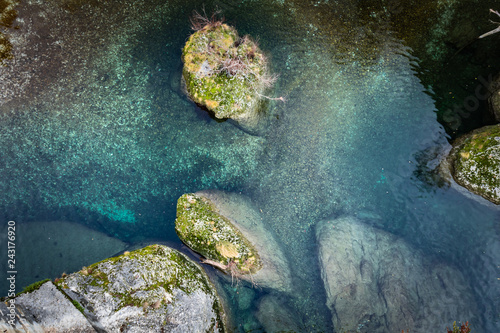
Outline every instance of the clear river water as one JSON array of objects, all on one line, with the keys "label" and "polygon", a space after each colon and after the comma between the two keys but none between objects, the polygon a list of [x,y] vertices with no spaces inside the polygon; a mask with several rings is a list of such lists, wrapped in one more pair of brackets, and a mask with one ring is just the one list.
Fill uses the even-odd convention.
[{"label": "clear river water", "polygon": [[[426,72],[415,53],[388,20],[388,8],[405,2],[383,1],[372,9],[361,1],[283,1],[257,0],[183,1],[177,0],[111,1],[56,0],[50,1],[29,1],[18,7],[17,30],[11,29],[16,69],[1,67],[0,138],[0,221],[15,220],[18,226],[18,288],[47,277],[51,279],[94,262],[100,244],[82,248],[71,267],[61,258],[70,249],[60,247],[60,256],[48,257],[44,248],[53,243],[66,244],[67,229],[54,227],[49,241],[29,235],[41,222],[76,223],[132,245],[148,242],[163,242],[186,252],[174,230],[176,199],[185,193],[206,189],[218,189],[245,194],[255,203],[289,260],[296,289],[294,296],[279,296],[279,301],[293,310],[304,332],[334,331],[317,260],[315,224],[325,218],[347,215],[358,216],[377,228],[393,233],[425,254],[459,268],[476,300],[478,312],[473,321],[473,332],[500,332],[500,232],[498,207],[445,182],[434,170],[450,148],[450,135],[438,120],[436,102],[430,82],[422,83],[421,74]],[[187,98],[181,89],[181,50],[190,32],[189,15],[204,7],[208,13],[218,7],[228,23],[258,39],[261,49],[269,55],[272,72],[280,76],[269,95],[286,97],[286,102],[270,101],[266,106],[268,124],[261,135],[250,135],[229,122],[216,122]],[[259,299],[267,293],[242,286],[227,286],[237,331],[263,331],[255,317]],[[248,305],[238,310],[237,297],[243,287]],[[1,257],[0,268],[5,271],[6,258]],[[6,227],[0,238],[3,245],[6,241]],[[7,290],[4,280],[0,287]]]}]

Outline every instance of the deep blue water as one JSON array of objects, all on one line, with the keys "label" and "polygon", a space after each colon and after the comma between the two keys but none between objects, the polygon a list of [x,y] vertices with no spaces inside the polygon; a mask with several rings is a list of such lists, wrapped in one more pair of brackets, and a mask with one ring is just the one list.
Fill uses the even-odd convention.
[{"label": "deep blue water", "polygon": [[[35,4],[20,8],[19,17],[25,19],[16,36],[27,36],[25,56],[19,55],[19,82],[28,82],[0,104],[0,191],[1,219],[22,224],[61,220],[80,223],[132,244],[147,241],[162,241],[182,248],[174,230],[176,200],[183,193],[206,189],[219,189],[244,193],[256,203],[290,259],[297,294],[282,301],[296,312],[305,332],[332,331],[316,259],[314,225],[323,218],[344,215],[371,216],[373,225],[398,235],[427,254],[460,268],[475,296],[480,310],[474,322],[474,332],[494,332],[499,330],[499,208],[478,197],[474,199],[441,182],[431,172],[449,148],[448,136],[437,118],[433,95],[421,82],[418,74],[425,72],[411,48],[377,14],[366,20],[361,4],[337,1],[283,3],[267,1],[189,1],[110,3],[68,1],[61,5]],[[268,129],[259,136],[251,136],[230,123],[214,121],[185,97],[180,89],[181,49],[190,32],[189,19],[193,9],[200,9],[203,3],[208,11],[220,7],[227,21],[243,33],[258,37],[261,48],[270,55],[272,71],[281,75],[270,95],[286,96],[286,103],[268,102]],[[235,315],[240,328],[260,330],[253,313],[261,292],[255,290],[251,307]],[[58,258],[46,258],[42,249],[18,265],[29,267],[39,261],[57,262]],[[43,246],[19,236],[18,249]],[[54,266],[49,277],[53,279],[69,268]],[[45,276],[22,276],[24,285]],[[41,18],[38,23],[28,23],[30,15]],[[228,286],[229,296],[238,289]],[[4,80],[4,89],[14,87]],[[38,37],[28,28],[39,29]]]}]

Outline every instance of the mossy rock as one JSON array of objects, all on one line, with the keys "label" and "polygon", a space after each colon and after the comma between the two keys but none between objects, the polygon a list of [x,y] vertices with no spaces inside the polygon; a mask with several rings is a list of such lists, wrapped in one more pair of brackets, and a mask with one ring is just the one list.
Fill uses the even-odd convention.
[{"label": "mossy rock", "polygon": [[[286,292],[291,292],[292,288],[290,268],[287,260],[272,232],[265,227],[263,218],[258,210],[249,198],[241,194],[212,190],[207,190],[185,195],[178,200],[176,228],[177,233],[186,245],[206,258],[220,264],[213,265],[226,271],[226,277],[232,281],[236,273],[236,278],[244,280],[259,287]],[[236,263],[238,268],[236,272],[224,268],[231,262]]]},{"label": "mossy rock", "polygon": [[[15,20],[17,16],[16,6],[19,5],[19,1],[15,0],[0,0],[0,26],[5,27],[11,27]],[[12,51],[12,45],[7,36],[0,30],[0,66],[5,62],[3,61],[13,58]]]},{"label": "mossy rock", "polygon": [[234,264],[238,274],[253,274],[262,268],[259,255],[254,247],[226,217],[218,213],[218,210],[210,200],[197,194],[189,193],[182,196],[178,199],[177,208],[177,218],[175,224],[176,231],[180,239],[193,250],[199,253],[206,258],[222,265],[217,267],[225,269],[230,274],[231,265]]},{"label": "mossy rock", "polygon": [[100,327],[113,332],[123,331],[132,332],[143,331],[170,332],[173,326],[182,331],[213,332],[224,332],[226,327],[223,309],[214,287],[203,270],[182,253],[162,245],[150,245],[150,246],[96,263],[68,276],[56,280],[56,284],[70,297],[82,305],[85,314],[94,327]]},{"label": "mossy rock", "polygon": [[184,64],[183,77],[189,97],[197,104],[213,113],[216,118],[223,119],[231,118],[239,122],[254,122],[259,111],[261,96],[265,88],[264,81],[268,80],[267,72],[266,57],[254,42],[247,36],[240,38],[236,30],[232,27],[219,22],[215,24],[209,24],[191,35],[183,48],[182,59]]},{"label": "mossy rock", "polygon": [[448,159],[451,173],[453,177],[458,184],[496,204],[500,204],[500,125],[493,125],[484,127],[474,131],[456,140],[450,153]]}]

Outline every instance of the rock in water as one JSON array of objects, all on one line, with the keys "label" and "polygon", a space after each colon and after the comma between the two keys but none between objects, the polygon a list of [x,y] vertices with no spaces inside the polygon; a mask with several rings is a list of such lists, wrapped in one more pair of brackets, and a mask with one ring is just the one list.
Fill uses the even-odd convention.
[{"label": "rock in water", "polygon": [[364,224],[352,217],[344,217],[339,219],[321,221],[317,226],[316,235],[319,248],[319,260],[327,297],[327,305],[332,313],[333,326],[338,330],[375,333],[408,331],[413,332],[445,332],[446,325],[457,320],[474,320],[475,302],[460,271],[441,262],[437,263],[429,262],[402,240],[391,234]]},{"label": "rock in water", "polygon": [[225,327],[223,310],[215,289],[202,269],[180,252],[161,245],[152,245],[141,249],[99,262],[58,280],[57,285],[84,308],[86,316],[95,328],[109,332],[225,332]]},{"label": "rock in water", "polygon": [[488,100],[489,104],[490,111],[494,117],[499,123],[500,121],[500,75],[497,75],[493,80],[492,84],[488,88],[491,93],[491,94]]},{"label": "rock in water", "polygon": [[265,229],[259,213],[247,198],[241,195],[223,192],[215,191],[204,191],[184,195],[179,198],[177,208],[176,231],[182,241],[193,250],[206,258],[206,262],[223,270],[234,278],[242,279],[259,286],[284,291],[291,291],[291,279],[288,263],[278,245],[269,231]]},{"label": "rock in water", "polygon": [[281,299],[272,295],[267,295],[262,298],[259,304],[256,316],[263,327],[265,332],[270,333],[277,333],[279,332],[284,333],[303,332],[304,330],[299,320],[300,316]]},{"label": "rock in water", "polygon": [[489,99],[490,108],[496,120],[500,122],[500,89],[496,90],[498,91],[493,92]]},{"label": "rock in water", "polygon": [[447,159],[451,174],[458,184],[496,204],[500,204],[500,125],[494,125],[481,128],[459,138],[455,141]]},{"label": "rock in water", "polygon": [[[71,302],[65,295],[56,288],[52,282],[47,281],[36,289],[30,292],[21,294],[11,301],[3,302],[0,303],[0,332],[40,332],[63,333],[95,333],[96,331],[90,324],[85,317]],[[8,315],[13,314],[10,310],[11,304],[14,304],[16,318]],[[15,326],[10,324],[15,322]]]},{"label": "rock in water", "polygon": [[223,119],[229,118],[234,120],[245,128],[255,127],[259,121],[259,111],[264,90],[274,83],[273,77],[268,74],[267,59],[257,45],[248,36],[240,37],[234,28],[220,22],[208,22],[203,26],[198,26],[199,30],[191,35],[183,48],[182,59],[184,64],[183,77],[188,95],[194,102],[213,113],[216,118]]}]

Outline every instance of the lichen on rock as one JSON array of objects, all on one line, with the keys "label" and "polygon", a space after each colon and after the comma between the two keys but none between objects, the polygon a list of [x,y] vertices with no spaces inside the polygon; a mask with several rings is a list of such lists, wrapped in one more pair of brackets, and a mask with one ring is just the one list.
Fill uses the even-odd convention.
[{"label": "lichen on rock", "polygon": [[241,279],[260,287],[286,292],[290,292],[292,288],[290,268],[288,262],[275,238],[273,233],[265,227],[262,216],[249,198],[241,194],[212,190],[207,190],[184,195],[178,200],[176,230],[181,240],[193,250],[205,257],[207,263],[217,267],[227,273],[226,277]]},{"label": "lichen on rock", "polygon": [[453,147],[448,157],[448,162],[452,176],[458,184],[496,204],[500,204],[500,125],[494,125],[481,128],[461,137],[454,142]]},{"label": "lichen on rock", "polygon": [[57,280],[56,284],[69,296],[83,306],[86,316],[93,326],[109,331],[146,332],[184,332],[188,331],[205,332],[223,332],[225,327],[223,310],[215,289],[202,269],[180,252],[161,245],[151,245],[141,249],[125,253],[120,256],[107,259],[84,268],[80,271]]},{"label": "lichen on rock", "polygon": [[254,247],[227,218],[218,213],[218,210],[210,200],[197,194],[189,193],[180,197],[177,204],[177,208],[176,231],[181,240],[193,250],[199,253],[212,262],[219,263],[218,267],[230,273],[233,268],[234,273],[241,274],[256,273],[262,266],[259,255]]},{"label": "lichen on rock", "polygon": [[63,333],[95,333],[96,331],[90,324],[84,316],[71,302],[66,295],[57,289],[52,282],[45,280],[33,285],[24,292],[20,293],[13,299],[9,299],[4,302],[0,302],[0,332],[40,332]]},{"label": "lichen on rock", "polygon": [[206,20],[205,24],[199,25],[196,32],[191,35],[183,48],[182,59],[184,64],[183,77],[189,97],[196,103],[212,112],[216,118],[223,119],[230,118],[239,122],[255,123],[259,110],[261,98],[265,89],[273,84],[275,77],[268,74],[267,59],[254,41],[248,36],[240,37],[234,28],[219,21],[213,21]]}]

